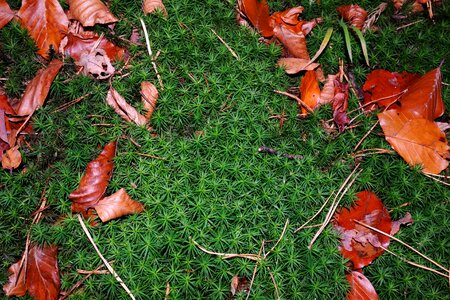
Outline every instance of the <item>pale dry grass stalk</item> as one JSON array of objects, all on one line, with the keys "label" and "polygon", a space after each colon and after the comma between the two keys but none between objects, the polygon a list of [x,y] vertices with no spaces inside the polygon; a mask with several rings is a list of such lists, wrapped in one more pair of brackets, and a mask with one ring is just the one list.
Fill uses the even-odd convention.
[{"label": "pale dry grass stalk", "polygon": [[[301,230],[301,229],[308,228],[307,224],[316,218],[325,207],[326,205],[334,194],[334,191],[326,200],[319,210],[307,221],[302,225],[298,228],[294,230],[294,233],[296,233]],[[317,226],[317,225],[313,225],[313,226]],[[319,225],[320,227],[322,224]],[[311,228],[311,226],[308,227]]]},{"label": "pale dry grass stalk", "polygon": [[283,95],[287,96],[288,97],[297,101],[298,105],[304,107],[308,112],[312,113],[314,112],[313,109],[302,100],[298,97],[294,95],[287,92],[285,92],[277,90],[273,90],[273,92]]},{"label": "pale dry grass stalk", "polygon": [[164,86],[160,75],[157,68],[155,60],[156,60],[156,57],[153,56],[153,53],[151,48],[147,30],[146,26],[142,18],[140,18],[140,21],[143,29],[147,47],[148,52],[151,59],[153,68],[155,72],[162,92],[164,90]]},{"label": "pale dry grass stalk", "polygon": [[218,35],[214,29],[211,29],[211,30],[213,33],[220,41],[228,50],[232,55],[234,57],[238,60],[240,60],[240,58],[236,53],[225,41],[222,37]]}]

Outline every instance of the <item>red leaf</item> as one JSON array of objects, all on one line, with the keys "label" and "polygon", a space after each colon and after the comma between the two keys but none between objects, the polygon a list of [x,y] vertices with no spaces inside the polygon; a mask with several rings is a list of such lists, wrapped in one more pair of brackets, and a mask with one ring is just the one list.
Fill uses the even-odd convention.
[{"label": "red leaf", "polygon": [[60,288],[60,279],[57,260],[57,254],[58,250],[56,245],[51,246],[32,246],[29,251],[26,278],[26,284],[29,294],[38,300],[45,300],[58,299]]},{"label": "red leaf", "polygon": [[363,9],[363,8],[356,4],[352,4],[350,5],[342,5],[338,7],[337,8],[338,13],[342,16],[345,21],[346,21],[352,26],[356,27],[361,30],[363,26],[368,14],[366,10]]},{"label": "red leaf", "polygon": [[58,51],[61,40],[68,29],[68,19],[58,1],[56,0],[24,0],[18,14],[22,26],[26,28],[39,49],[38,54],[47,59],[49,56],[50,49]]},{"label": "red leaf", "polygon": [[333,116],[333,120],[338,126],[340,132],[344,131],[345,126],[349,124],[350,120],[346,113],[348,105],[348,91],[349,85],[341,82],[336,79],[334,83],[335,89],[335,93],[332,104]]},{"label": "red leaf", "polygon": [[130,197],[123,188],[111,195],[100,200],[94,207],[96,211],[102,222],[106,222],[110,220],[115,219],[127,215],[142,212],[144,208],[143,204],[132,199]]},{"label": "red leaf", "polygon": [[273,28],[269,24],[270,19],[269,12],[269,8],[268,4],[266,0],[238,0],[238,4],[240,12],[245,15],[254,27],[258,29],[262,36],[267,37],[271,37],[273,34]]},{"label": "red leaf", "polygon": [[70,13],[71,17],[81,22],[84,27],[88,27],[93,26],[96,24],[105,24],[114,23],[118,21],[118,20],[100,0],[69,0],[68,2],[70,9]]},{"label": "red leaf", "polygon": [[55,59],[50,62],[47,68],[39,70],[33,80],[28,84],[23,96],[16,110],[18,116],[24,116],[32,114],[34,111],[44,104],[44,102],[47,96],[51,85],[54,79],[58,73],[63,64],[61,61]]},{"label": "red leaf", "polygon": [[[316,77],[315,72],[311,70],[312,71],[307,71],[301,81],[300,88],[301,100],[308,105],[311,109],[315,109],[319,102],[321,92]],[[307,114],[308,111],[302,106],[302,114]]]},{"label": "red leaf", "polygon": [[97,158],[89,163],[86,169],[86,171],[80,182],[79,188],[72,192],[68,197],[73,201],[71,208],[73,212],[82,212],[86,217],[88,209],[94,207],[98,202],[105,192],[112,174],[112,170],[114,165],[113,160],[116,150],[116,140],[106,145],[103,150]]},{"label": "red leaf", "polygon": [[[26,266],[22,265],[25,261],[25,258],[23,257],[17,262],[11,265],[8,271],[10,275],[7,283],[3,286],[3,290],[8,297],[15,296],[20,297],[26,295],[26,284],[25,280]],[[22,255],[26,255],[25,253]]]},{"label": "red leaf", "polygon": [[14,11],[11,10],[6,0],[0,0],[0,29],[6,25],[14,16],[15,15]]},{"label": "red leaf", "polygon": [[392,223],[388,211],[374,193],[367,191],[363,191],[355,195],[359,198],[350,209],[342,209],[336,212],[334,219],[334,228],[341,234],[341,243],[339,247],[340,252],[345,258],[349,259],[352,264],[352,269],[360,269],[369,264],[377,257],[385,251],[380,246],[388,248],[390,238],[357,224],[352,220],[357,220],[376,228],[389,234],[391,231]]},{"label": "red leaf", "polygon": [[108,92],[106,100],[108,105],[110,105],[118,115],[128,122],[133,122],[141,126],[147,124],[147,119],[136,110],[133,106],[129,105],[123,97],[111,86]]},{"label": "red leaf", "polygon": [[349,282],[351,288],[347,296],[347,300],[377,300],[378,296],[373,286],[369,280],[359,271],[352,271],[346,274],[347,281]]}]

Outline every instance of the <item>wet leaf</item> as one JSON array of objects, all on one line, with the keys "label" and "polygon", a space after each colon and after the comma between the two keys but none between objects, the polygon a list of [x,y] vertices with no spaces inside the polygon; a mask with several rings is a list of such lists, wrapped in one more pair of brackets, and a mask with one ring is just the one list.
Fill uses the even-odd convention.
[{"label": "wet leaf", "polygon": [[408,212],[407,212],[404,217],[398,220],[392,222],[392,228],[390,234],[390,235],[394,235],[400,230],[400,226],[403,225],[409,225],[413,223],[413,220],[411,214]]},{"label": "wet leaf", "polygon": [[60,288],[60,279],[57,260],[57,255],[58,251],[57,246],[32,246],[29,251],[26,278],[26,284],[29,294],[37,300],[43,300],[58,299]]},{"label": "wet leaf", "polygon": [[141,99],[145,110],[147,110],[145,117],[148,121],[150,119],[156,106],[157,99],[159,98],[159,94],[155,86],[151,83],[147,81],[145,81],[141,83],[141,94],[142,98]]},{"label": "wet leaf", "polygon": [[335,93],[335,84],[334,82],[336,78],[336,75],[328,75],[325,83],[320,94],[320,98],[319,103],[321,105],[329,103],[333,100]]},{"label": "wet leaf", "polygon": [[144,205],[130,198],[130,197],[123,188],[111,195],[100,200],[94,207],[100,219],[104,222],[121,217],[125,215],[133,214],[141,212],[144,210]]},{"label": "wet leaf", "polygon": [[50,62],[48,66],[44,69],[39,70],[36,75],[28,85],[16,110],[17,116],[26,116],[31,114],[37,109],[44,104],[44,102],[48,94],[51,85],[54,79],[58,73],[63,64],[61,61],[55,59]]},{"label": "wet leaf", "polygon": [[82,67],[82,73],[86,75],[90,75],[96,79],[101,80],[106,79],[110,77],[115,74],[115,69],[112,65],[109,58],[104,50],[100,49],[96,49],[95,51],[91,52],[85,52],[81,54],[79,61],[75,62]]},{"label": "wet leaf", "polygon": [[232,295],[233,296],[241,292],[249,293],[249,287],[250,283],[246,277],[240,277],[236,275],[232,277],[230,290]]},{"label": "wet leaf", "polygon": [[2,168],[5,169],[15,169],[20,166],[21,162],[22,162],[22,158],[21,154],[19,150],[18,151],[19,147],[17,145],[13,147],[5,151],[5,152],[2,157]]},{"label": "wet leaf", "polygon": [[437,174],[448,167],[448,161],[445,159],[450,157],[448,142],[444,133],[439,128],[435,122],[427,119],[411,119],[410,114],[406,114],[401,110],[389,110],[382,113],[378,114],[381,126],[385,135],[386,139],[400,156],[410,165],[423,165],[423,171],[428,173]]},{"label": "wet leaf", "polygon": [[[320,93],[321,93],[316,76],[314,71],[307,71],[301,81],[300,90],[301,100],[307,104],[310,108],[314,110],[318,105],[320,97]],[[302,107],[302,114],[307,114],[308,111]]]},{"label": "wet leaf", "polygon": [[103,3],[99,0],[67,0],[70,8],[70,15],[75,19],[81,22],[84,27],[88,27],[93,26],[96,24],[105,24],[114,23],[118,21],[118,20]]},{"label": "wet leaf", "polygon": [[341,82],[335,79],[334,84],[335,88],[334,97],[332,101],[333,119],[339,129],[339,132],[344,132],[345,126],[349,124],[350,120],[346,113],[348,105],[348,91],[349,85]]},{"label": "wet leaf", "polygon": [[154,11],[158,10],[162,12],[164,16],[168,16],[167,10],[166,9],[162,1],[163,0],[144,0],[143,5],[143,10],[145,14],[149,14],[154,12]]},{"label": "wet leaf", "polygon": [[58,51],[61,40],[68,29],[68,19],[62,8],[57,0],[24,0],[18,14],[22,26],[26,28],[39,49],[37,53],[48,60],[50,48],[51,49]]},{"label": "wet leaf", "polygon": [[351,270],[360,269],[370,264],[376,258],[381,255],[384,251],[381,247],[388,248],[390,238],[373,231],[354,222],[353,220],[357,220],[376,228],[388,234],[391,232],[392,224],[388,211],[374,193],[367,191],[362,191],[356,195],[358,199],[350,209],[343,208],[336,212],[334,218],[334,228],[338,231],[341,236],[341,243],[339,246],[340,253],[352,263]]},{"label": "wet leaf", "polygon": [[0,0],[0,29],[10,22],[14,15],[15,15],[14,11],[11,10],[6,0]]},{"label": "wet leaf", "polygon": [[267,37],[271,37],[273,34],[273,28],[269,24],[270,21],[269,8],[268,4],[266,0],[238,0],[238,5],[241,15],[242,13],[259,32],[260,32],[262,36]]},{"label": "wet leaf", "polygon": [[289,74],[295,74],[305,70],[313,70],[317,68],[317,67],[321,65],[317,63],[313,63],[309,64],[310,60],[306,59],[296,58],[280,58],[277,64],[279,66],[284,68],[286,73]]},{"label": "wet leaf", "polygon": [[111,86],[106,99],[107,103],[111,106],[118,115],[128,122],[133,122],[141,126],[145,125],[147,123],[147,119],[142,115],[133,107],[127,103],[123,97]]},{"label": "wet leaf", "polygon": [[352,271],[346,274],[347,281],[349,282],[351,288],[347,296],[347,300],[378,300],[378,295],[370,281],[359,271]]},{"label": "wet leaf", "polygon": [[88,209],[94,207],[98,202],[105,192],[112,174],[113,167],[114,165],[113,160],[116,150],[116,140],[106,145],[103,150],[97,158],[89,163],[77,189],[68,196],[72,200],[72,204],[71,208],[73,212],[82,212],[86,217]]},{"label": "wet leaf", "polygon": [[[19,261],[11,265],[7,272],[9,273],[8,282],[3,286],[3,290],[8,297],[15,296],[20,297],[26,295],[26,284],[25,280],[26,266],[24,265],[25,259],[23,256]],[[24,253],[23,255],[28,255]]]},{"label": "wet leaf", "polygon": [[363,8],[356,4],[353,4],[349,5],[342,5],[338,7],[337,8],[338,14],[342,16],[344,20],[348,22],[350,25],[355,27],[360,30],[364,27],[363,26],[368,14],[366,10],[363,9]]}]

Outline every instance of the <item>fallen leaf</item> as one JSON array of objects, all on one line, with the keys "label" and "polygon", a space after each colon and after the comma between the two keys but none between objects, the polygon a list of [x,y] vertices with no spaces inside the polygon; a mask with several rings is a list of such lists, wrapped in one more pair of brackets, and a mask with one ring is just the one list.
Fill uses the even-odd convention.
[{"label": "fallen leaf", "polygon": [[58,250],[56,245],[48,246],[40,246],[34,245],[29,249],[26,278],[26,284],[29,294],[37,300],[43,300],[58,299],[60,288],[60,279],[57,260],[57,256]]},{"label": "fallen leaf", "polygon": [[[306,104],[313,110],[318,106],[320,95],[320,90],[316,76],[314,71],[307,71],[301,81],[300,90],[301,100]],[[309,113],[303,106],[301,109],[303,115]]]},{"label": "fallen leaf", "polygon": [[238,0],[238,6],[239,10],[238,14],[243,14],[250,22],[261,34],[262,36],[267,37],[271,37],[273,34],[273,28],[269,24],[270,21],[269,8],[268,4],[266,0]]},{"label": "fallen leaf", "polygon": [[141,83],[141,93],[142,97],[141,99],[145,110],[147,110],[145,117],[148,121],[150,119],[156,106],[156,103],[159,96],[159,94],[155,86],[151,83],[147,81],[145,81]]},{"label": "fallen leaf", "polygon": [[382,247],[388,248],[390,238],[373,231],[354,222],[355,219],[376,228],[388,234],[391,232],[392,224],[388,211],[374,193],[367,191],[362,191],[356,195],[358,199],[350,209],[343,208],[337,211],[334,216],[334,227],[339,233],[341,237],[341,242],[339,246],[339,250],[342,255],[351,262],[351,270],[360,269],[370,264],[376,258],[381,255],[384,251]]},{"label": "fallen leaf", "polygon": [[8,297],[15,296],[20,297],[26,295],[26,283],[25,281],[26,267],[23,263],[27,260],[23,256],[28,254],[24,253],[21,259],[15,263],[11,265],[8,271],[9,274],[8,281],[3,287],[4,292]]},{"label": "fallen leaf", "polygon": [[349,283],[351,288],[347,296],[347,300],[378,300],[378,295],[370,281],[359,271],[351,271],[346,274],[346,278]]},{"label": "fallen leaf", "polygon": [[334,83],[335,89],[335,93],[334,97],[332,101],[333,119],[338,127],[340,133],[344,132],[345,126],[349,124],[350,120],[346,113],[348,105],[348,91],[349,85],[341,82],[335,79]]},{"label": "fallen leaf", "polygon": [[413,223],[413,220],[411,214],[408,212],[407,212],[404,217],[398,220],[392,222],[392,226],[391,230],[390,235],[394,235],[400,230],[400,226],[403,225],[409,225]]},{"label": "fallen leaf", "polygon": [[48,94],[51,85],[54,79],[58,73],[63,64],[61,61],[55,59],[50,62],[48,66],[44,69],[39,70],[36,75],[28,85],[16,110],[17,116],[26,116],[31,114],[37,109],[42,106]]},{"label": "fallen leaf", "polygon": [[75,19],[81,22],[84,27],[88,27],[93,26],[96,24],[105,24],[114,23],[118,21],[118,20],[100,0],[67,0],[70,8],[70,15]]},{"label": "fallen leaf", "polygon": [[349,5],[342,5],[338,7],[337,8],[338,13],[342,16],[344,20],[348,22],[351,26],[357,27],[358,29],[362,30],[363,26],[368,14],[366,10],[363,9],[363,8],[356,4],[353,4]]},{"label": "fallen leaf", "polygon": [[320,95],[319,104],[321,105],[329,103],[333,100],[335,93],[335,84],[334,82],[336,78],[336,75],[328,75],[325,83],[321,91]]},{"label": "fallen leaf", "polygon": [[0,108],[0,141],[2,141],[8,144],[9,145],[8,133],[6,127],[6,122],[8,122],[8,121],[5,115],[5,111],[4,110]]},{"label": "fallen leaf", "polygon": [[410,115],[405,114],[403,111],[393,110],[389,110],[377,115],[387,140],[399,155],[410,165],[423,165],[423,172],[434,174],[438,174],[448,167],[448,161],[445,159],[450,157],[448,142],[445,135],[433,121],[426,119],[410,119]]},{"label": "fallen leaf", "polygon": [[161,11],[163,14],[163,15],[167,17],[168,15],[167,11],[162,1],[163,0],[144,0],[143,3],[143,10],[145,14],[150,14],[157,10]]},{"label": "fallen leaf", "polygon": [[249,291],[249,286],[250,284],[247,278],[245,277],[240,277],[236,275],[232,277],[230,290],[233,297],[235,295],[238,293],[243,292],[248,293]]},{"label": "fallen leaf", "polygon": [[35,42],[38,48],[38,53],[48,60],[50,48],[57,52],[58,51],[61,40],[68,29],[68,19],[61,6],[57,0],[24,0],[18,13],[18,17],[23,27],[27,29],[30,35]]},{"label": "fallen leaf", "polygon": [[2,157],[2,168],[5,169],[15,169],[20,166],[21,162],[22,162],[22,158],[21,154],[19,150],[18,151],[19,147],[17,145],[13,147],[5,151],[5,152]]},{"label": "fallen leaf", "polygon": [[13,18],[15,14],[14,11],[11,10],[6,0],[0,0],[0,29],[10,22],[9,21]]},{"label": "fallen leaf", "polygon": [[305,70],[313,70],[320,66],[321,65],[317,63],[313,63],[309,64],[310,60],[306,59],[296,58],[280,58],[277,64],[279,67],[283,67],[284,68],[286,73],[289,74],[295,74]]},{"label": "fallen leaf", "polygon": [[144,205],[130,198],[130,197],[123,188],[113,194],[100,200],[94,207],[100,219],[104,222],[121,217],[125,215],[133,214],[141,212],[144,210]]},{"label": "fallen leaf", "polygon": [[88,209],[94,207],[98,202],[105,192],[112,174],[113,167],[114,165],[113,160],[116,150],[116,140],[106,145],[103,150],[97,158],[89,163],[77,189],[70,194],[69,197],[72,201],[71,210],[74,212],[80,212],[86,215]]},{"label": "fallen leaf", "polygon": [[123,97],[111,86],[106,99],[107,103],[111,106],[118,115],[128,122],[134,122],[138,125],[142,126],[147,123],[147,119],[142,115],[133,107],[127,103]]},{"label": "fallen leaf", "polygon": [[91,52],[85,52],[81,54],[79,61],[76,62],[76,64],[82,67],[82,73],[86,75],[92,75],[95,79],[102,80],[106,79],[110,77],[115,74],[115,69],[112,65],[108,56],[104,50],[100,49],[96,49],[95,51]]}]

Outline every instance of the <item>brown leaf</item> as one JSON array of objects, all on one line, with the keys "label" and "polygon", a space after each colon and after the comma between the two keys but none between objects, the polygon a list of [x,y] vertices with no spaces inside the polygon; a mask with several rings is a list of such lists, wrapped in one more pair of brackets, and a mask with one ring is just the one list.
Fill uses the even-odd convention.
[{"label": "brown leaf", "polygon": [[25,283],[26,266],[23,264],[26,260],[24,256],[27,253],[24,253],[21,259],[15,263],[11,265],[8,271],[10,275],[7,283],[3,286],[3,290],[8,297],[15,296],[20,297],[26,295],[26,281]]},{"label": "brown leaf", "polygon": [[350,120],[346,113],[348,105],[348,91],[349,85],[341,82],[336,79],[334,83],[335,89],[335,93],[334,97],[332,101],[333,119],[338,126],[339,132],[343,133],[345,126],[349,124]]},{"label": "brown leaf", "polygon": [[235,295],[243,291],[243,292],[248,293],[249,291],[249,286],[250,284],[247,278],[245,277],[240,277],[236,275],[232,277],[230,290],[233,297]]},{"label": "brown leaf", "polygon": [[103,150],[97,158],[89,163],[86,169],[86,171],[80,182],[79,187],[68,196],[73,201],[71,208],[73,212],[79,212],[86,214],[88,209],[94,207],[105,192],[112,174],[113,167],[114,165],[113,160],[116,150],[116,140],[106,145]]},{"label": "brown leaf", "polygon": [[357,27],[358,29],[362,30],[363,26],[368,14],[366,10],[363,9],[363,8],[356,4],[353,4],[349,5],[342,5],[338,7],[337,8],[338,13],[342,16],[344,20],[348,22],[351,26]]},{"label": "brown leaf", "polygon": [[400,226],[403,225],[409,225],[413,223],[413,220],[411,214],[408,212],[407,212],[404,217],[398,220],[392,222],[392,228],[390,234],[390,235],[394,235],[400,230]]},{"label": "brown leaf", "polygon": [[6,0],[0,0],[0,29],[10,22],[9,21],[13,18],[15,14],[14,11],[11,10]]},{"label": "brown leaf", "polygon": [[387,140],[399,155],[410,165],[416,165],[418,164],[423,166],[423,172],[438,174],[448,167],[448,161],[444,158],[448,158],[450,154],[449,152],[450,148],[445,135],[433,121],[425,119],[410,119],[410,117],[401,111],[392,109],[377,115]]},{"label": "brown leaf", "polygon": [[163,14],[163,15],[167,17],[168,15],[167,11],[162,1],[163,0],[144,0],[143,3],[143,10],[145,14],[150,14],[157,10],[161,11]]},{"label": "brown leaf", "polygon": [[39,49],[37,53],[48,60],[50,48],[51,49],[58,51],[61,40],[67,31],[69,21],[62,8],[57,0],[24,0],[18,14],[22,26],[26,28]]},{"label": "brown leaf", "polygon": [[118,21],[118,20],[100,0],[67,0],[70,8],[70,15],[75,19],[81,22],[84,27],[88,27],[93,26],[96,24],[105,24],[114,23]]},{"label": "brown leaf", "polygon": [[54,79],[58,73],[63,64],[61,61],[54,59],[49,64],[47,68],[39,70],[36,75],[28,85],[16,110],[18,116],[24,116],[32,114],[34,111],[44,104],[44,102],[47,96],[51,85]]},{"label": "brown leaf", "polygon": [[277,64],[279,67],[283,67],[284,68],[286,73],[289,74],[295,74],[305,70],[313,70],[320,66],[320,64],[316,63],[307,64],[311,61],[307,59],[295,58],[280,58]]},{"label": "brown leaf", "polygon": [[91,52],[85,52],[80,55],[80,60],[75,63],[82,67],[82,73],[86,75],[91,75],[96,79],[101,80],[106,79],[110,77],[115,73],[115,69],[112,65],[109,58],[104,50],[100,49],[96,49],[95,51]]},{"label": "brown leaf", "polygon": [[15,169],[20,166],[21,162],[22,162],[22,158],[21,154],[19,150],[19,146],[17,145],[13,147],[5,151],[5,152],[2,157],[2,168],[5,169]]},{"label": "brown leaf", "polygon": [[238,14],[243,14],[250,22],[261,34],[262,36],[267,37],[271,37],[273,34],[273,29],[269,23],[270,21],[269,8],[268,4],[266,0],[238,0],[238,6],[239,10]]},{"label": "brown leaf", "polygon": [[57,254],[58,250],[56,245],[48,246],[39,246],[35,245],[30,248],[27,262],[26,284],[28,292],[31,296],[38,300],[45,300],[58,299],[60,288],[60,279],[57,260]]},{"label": "brown leaf", "polygon": [[[313,110],[318,106],[320,95],[320,90],[316,76],[314,71],[307,71],[301,81],[300,88],[301,100],[306,104]],[[302,114],[306,114],[309,112],[302,106]]]},{"label": "brown leaf", "polygon": [[378,296],[373,286],[369,280],[359,271],[352,271],[346,274],[347,281],[349,282],[351,288],[347,296],[347,300],[377,300]]},{"label": "brown leaf", "polygon": [[145,110],[147,110],[145,117],[149,121],[151,117],[156,106],[157,99],[159,98],[159,94],[156,88],[152,83],[145,81],[141,83],[141,93],[142,97],[141,99]]},{"label": "brown leaf", "polygon": [[333,100],[335,93],[335,84],[334,82],[336,78],[336,75],[328,75],[325,83],[321,91],[320,95],[319,104],[321,105],[329,103]]},{"label": "brown leaf", "polygon": [[130,197],[123,188],[111,195],[100,200],[94,207],[96,211],[102,222],[106,222],[113,219],[119,218],[125,215],[133,214],[141,212],[144,210],[144,205],[130,198]]},{"label": "brown leaf", "polygon": [[136,124],[141,126],[147,124],[147,119],[142,115],[133,107],[127,103],[123,97],[111,86],[106,99],[107,103],[111,106],[118,115],[128,122],[135,122]]}]

